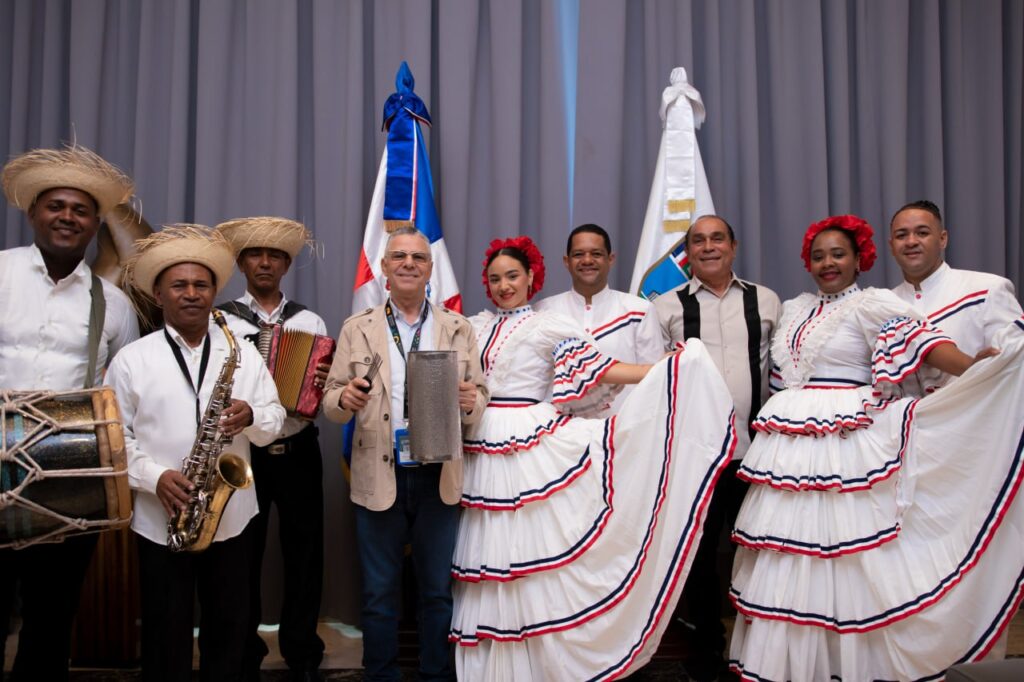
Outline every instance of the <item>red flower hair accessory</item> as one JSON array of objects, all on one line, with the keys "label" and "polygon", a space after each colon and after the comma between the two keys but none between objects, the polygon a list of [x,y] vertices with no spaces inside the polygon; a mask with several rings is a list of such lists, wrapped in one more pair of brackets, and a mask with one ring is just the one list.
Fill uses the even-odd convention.
[{"label": "red flower hair accessory", "polygon": [[827,229],[840,229],[850,234],[855,244],[859,254],[859,271],[866,272],[872,267],[878,255],[873,240],[874,229],[860,217],[853,215],[840,215],[827,218],[810,226],[804,234],[801,256],[806,268],[810,272],[810,256],[812,243],[818,234]]},{"label": "red flower hair accessory", "polygon": [[533,274],[533,284],[528,290],[528,301],[541,290],[544,282],[545,268],[543,255],[530,237],[526,236],[520,236],[504,239],[497,239],[492,241],[487,249],[483,263],[482,280],[487,298],[496,303],[491,295],[487,273],[487,269],[494,253],[504,248],[512,248],[521,252],[528,261],[530,270]]}]

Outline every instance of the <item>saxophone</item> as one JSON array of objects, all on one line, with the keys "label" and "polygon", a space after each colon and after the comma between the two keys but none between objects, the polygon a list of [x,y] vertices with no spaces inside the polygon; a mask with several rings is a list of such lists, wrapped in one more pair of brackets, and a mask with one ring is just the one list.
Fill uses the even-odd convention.
[{"label": "saxophone", "polygon": [[215,322],[221,327],[228,344],[228,355],[219,375],[190,452],[183,460],[181,472],[194,486],[186,509],[175,511],[168,524],[167,546],[173,551],[201,552],[210,546],[219,525],[224,508],[235,490],[249,487],[253,482],[251,466],[243,457],[230,453],[222,454],[222,450],[230,441],[219,427],[223,410],[229,404],[233,383],[233,375],[239,364],[239,350],[221,311],[214,309],[212,313]]}]

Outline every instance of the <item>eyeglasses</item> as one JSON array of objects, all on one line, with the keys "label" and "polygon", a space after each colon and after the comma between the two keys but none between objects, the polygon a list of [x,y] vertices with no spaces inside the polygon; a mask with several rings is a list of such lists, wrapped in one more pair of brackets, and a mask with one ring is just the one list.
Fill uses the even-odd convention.
[{"label": "eyeglasses", "polygon": [[430,254],[421,252],[390,251],[386,255],[389,260],[395,263],[403,263],[407,258],[411,257],[415,264],[422,265],[428,263],[430,260]]}]

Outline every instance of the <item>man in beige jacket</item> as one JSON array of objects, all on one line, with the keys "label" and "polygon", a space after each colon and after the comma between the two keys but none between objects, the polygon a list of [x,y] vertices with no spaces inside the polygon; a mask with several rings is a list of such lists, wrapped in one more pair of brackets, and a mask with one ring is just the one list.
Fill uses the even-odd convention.
[{"label": "man in beige jacket", "polygon": [[[479,420],[489,399],[473,329],[463,316],[427,302],[426,291],[432,268],[429,241],[413,227],[402,227],[390,234],[382,264],[391,295],[386,303],[351,316],[342,326],[338,347],[326,387],[323,412],[331,420],[343,423],[356,419],[351,466],[351,499],[355,503],[357,544],[363,576],[362,611],[364,680],[400,680],[397,662],[399,601],[404,545],[411,543],[418,590],[419,679],[455,680],[447,638],[452,612],[450,569],[458,525],[462,480],[461,459],[438,464],[416,464],[408,451],[405,364],[407,353],[417,350],[456,350],[461,374],[458,400],[464,424]],[[380,369],[370,382],[365,379],[377,354],[381,359]]]}]

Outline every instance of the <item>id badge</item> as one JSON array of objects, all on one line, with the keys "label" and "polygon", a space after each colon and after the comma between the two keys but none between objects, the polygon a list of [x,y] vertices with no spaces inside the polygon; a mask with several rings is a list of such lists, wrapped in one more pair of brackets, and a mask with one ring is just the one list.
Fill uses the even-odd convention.
[{"label": "id badge", "polygon": [[399,466],[417,466],[420,464],[412,459],[409,433],[407,428],[402,428],[395,431],[395,443],[396,461]]}]

